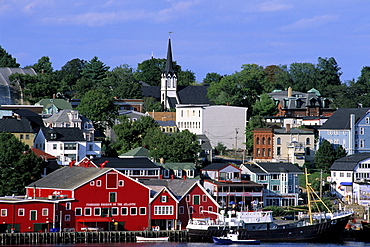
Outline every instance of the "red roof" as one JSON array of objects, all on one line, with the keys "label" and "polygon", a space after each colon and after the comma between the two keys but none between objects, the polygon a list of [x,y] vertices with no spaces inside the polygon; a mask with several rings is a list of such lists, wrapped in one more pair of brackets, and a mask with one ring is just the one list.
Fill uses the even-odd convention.
[{"label": "red roof", "polygon": [[48,160],[58,159],[57,158],[57,157],[51,155],[41,150],[35,148],[31,148],[31,151],[35,153],[37,157],[39,157],[47,161]]}]

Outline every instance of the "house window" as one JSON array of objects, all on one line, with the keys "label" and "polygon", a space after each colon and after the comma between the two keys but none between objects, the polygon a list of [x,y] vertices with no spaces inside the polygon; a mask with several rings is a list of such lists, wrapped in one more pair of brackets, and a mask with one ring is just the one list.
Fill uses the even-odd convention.
[{"label": "house window", "polygon": [[180,206],[179,209],[179,214],[184,214],[184,206]]},{"label": "house window", "polygon": [[20,208],[19,210],[18,208],[18,216],[25,216],[25,209],[24,208]]},{"label": "house window", "polygon": [[370,118],[368,117],[365,118],[365,123],[368,124],[370,124]]},{"label": "house window", "polygon": [[1,209],[1,217],[6,217],[7,215],[7,209]]},{"label": "house window", "polygon": [[29,134],[26,134],[25,136],[26,140],[29,140],[30,138]]},{"label": "house window", "polygon": [[190,206],[189,209],[189,213],[192,214],[194,213],[194,209],[193,206]]},{"label": "house window", "polygon": [[193,198],[193,205],[200,205],[200,195],[194,195]]},{"label": "house window", "polygon": [[207,195],[202,195],[202,202],[207,202]]},{"label": "house window", "polygon": [[336,177],[336,172],[333,172],[333,177]]},{"label": "house window", "polygon": [[91,181],[90,184],[90,186],[94,186],[95,182],[94,184],[94,181]]},{"label": "house window", "polygon": [[57,144],[53,144],[53,150],[57,150]]},{"label": "house window", "polygon": [[271,174],[271,179],[276,180],[278,180],[280,176],[278,175],[280,174]]},{"label": "house window", "polygon": [[168,178],[169,176],[169,170],[163,170],[163,177]]},{"label": "house window", "polygon": [[101,180],[97,180],[96,182],[96,186],[99,187],[101,187]]},{"label": "house window", "polygon": [[128,215],[128,208],[126,207],[122,207],[121,210],[121,215]]},{"label": "house window", "polygon": [[173,215],[173,206],[154,206],[154,215]]},{"label": "house window", "polygon": [[213,208],[214,207],[210,206],[208,207],[208,211],[213,212]]},{"label": "house window", "polygon": [[347,177],[351,177],[351,173],[347,173]]},{"label": "house window", "polygon": [[91,216],[91,208],[85,208],[85,216]]},{"label": "house window", "polygon": [[364,148],[365,144],[364,146],[365,141],[363,140],[359,140],[359,146],[360,148]]},{"label": "house window", "polygon": [[200,206],[199,208],[199,212],[202,213],[203,213],[203,206]]},{"label": "house window", "polygon": [[70,215],[65,215],[65,221],[70,221],[71,218]]},{"label": "house window", "polygon": [[65,206],[66,210],[71,210],[71,203],[69,202],[67,202]]},{"label": "house window", "polygon": [[281,155],[281,147],[277,147],[277,155]]},{"label": "house window", "polygon": [[101,214],[101,208],[94,208],[94,215],[96,216],[100,216]]},{"label": "house window", "polygon": [[48,216],[48,208],[43,208],[42,211],[42,216]]},{"label": "house window", "polygon": [[258,147],[256,150],[257,156],[260,156],[260,149]]},{"label": "house window", "polygon": [[30,220],[34,220],[32,221],[37,220],[37,211],[35,210],[31,210],[30,213]]},{"label": "house window", "polygon": [[189,202],[190,202],[190,195],[188,193],[186,196],[186,201]]},{"label": "house window", "polygon": [[137,215],[137,208],[135,207],[131,207],[130,210],[130,215]]},{"label": "house window", "polygon": [[281,138],[279,136],[277,139],[277,145],[281,145]]},{"label": "house window", "polygon": [[93,144],[89,144],[89,151],[93,151]]},{"label": "house window", "polygon": [[344,173],[342,172],[341,171],[339,175],[341,176],[339,177],[344,177]]},{"label": "house window", "polygon": [[167,202],[167,196],[161,196],[160,201],[160,202],[164,203],[162,202]]},{"label": "house window", "polygon": [[103,217],[107,217],[111,216],[110,213],[110,209],[108,208],[102,208],[101,214],[102,212],[101,216]]},{"label": "house window", "polygon": [[263,137],[262,140],[262,144],[265,145],[265,137]]},{"label": "house window", "polygon": [[308,147],[306,147],[305,155],[306,153],[306,155],[310,155],[310,148]]},{"label": "house window", "polygon": [[258,136],[256,139],[256,143],[257,145],[260,144],[260,138]]},{"label": "house window", "polygon": [[265,157],[265,148],[263,148],[262,151],[262,157]]},{"label": "house window", "polygon": [[271,157],[271,149],[269,147],[268,150],[267,156],[270,157]]},{"label": "house window", "polygon": [[119,187],[123,187],[124,185],[124,180],[119,180]]},{"label": "house window", "polygon": [[112,207],[111,212],[112,216],[117,216],[118,214],[118,207]]},{"label": "house window", "polygon": [[82,216],[82,208],[75,208],[75,215],[78,216]]},{"label": "house window", "polygon": [[146,207],[140,207],[139,212],[140,215],[146,215]]},{"label": "house window", "polygon": [[64,146],[64,150],[76,150],[76,143],[65,143]]},{"label": "house window", "polygon": [[20,134],[20,138],[21,140],[25,138],[24,137],[23,134]]},{"label": "house window", "polygon": [[272,138],[268,137],[268,145],[271,145],[271,139]]},{"label": "house window", "polygon": [[117,193],[115,192],[109,192],[109,202],[116,202],[117,201],[117,197],[116,199],[117,196]]},{"label": "house window", "polygon": [[271,188],[272,191],[279,191],[279,185],[272,185]]},{"label": "house window", "polygon": [[306,138],[306,145],[309,145],[310,143],[310,138]]}]

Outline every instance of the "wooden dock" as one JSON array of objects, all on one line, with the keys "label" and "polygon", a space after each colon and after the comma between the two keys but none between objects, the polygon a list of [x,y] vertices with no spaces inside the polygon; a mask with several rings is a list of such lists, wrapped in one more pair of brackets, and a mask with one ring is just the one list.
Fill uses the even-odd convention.
[{"label": "wooden dock", "polygon": [[84,243],[113,243],[136,242],[136,236],[151,237],[169,237],[170,241],[177,242],[187,242],[188,238],[187,231],[183,230],[184,231],[108,231],[86,232],[43,232],[21,233],[4,233],[0,234],[0,245],[9,245],[36,244],[34,245],[43,244],[61,244]]}]

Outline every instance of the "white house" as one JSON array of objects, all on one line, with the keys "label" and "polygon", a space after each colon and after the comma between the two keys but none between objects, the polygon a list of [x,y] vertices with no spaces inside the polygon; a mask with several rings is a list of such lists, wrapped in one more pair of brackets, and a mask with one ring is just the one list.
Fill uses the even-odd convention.
[{"label": "white house", "polygon": [[83,159],[84,157],[95,158],[101,157],[101,141],[87,141],[84,137],[83,132],[79,128],[59,127],[54,128],[41,128],[36,137],[34,143],[34,147],[43,151],[58,158],[58,165],[68,165],[71,161],[76,160],[77,162]]},{"label": "white house", "polygon": [[193,133],[199,135],[203,134],[207,136],[211,143],[212,147],[216,147],[218,143],[221,143],[229,149],[243,149],[245,148],[244,144],[246,140],[245,132],[245,128],[247,124],[247,107],[242,107],[219,105],[210,106],[206,104],[194,105],[193,104],[183,105],[176,105],[176,120],[178,129],[181,131],[186,129]]}]

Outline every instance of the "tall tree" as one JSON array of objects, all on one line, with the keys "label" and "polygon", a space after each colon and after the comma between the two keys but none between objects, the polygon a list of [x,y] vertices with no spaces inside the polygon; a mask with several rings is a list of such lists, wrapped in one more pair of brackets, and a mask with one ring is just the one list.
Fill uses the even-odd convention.
[{"label": "tall tree", "polygon": [[196,81],[195,73],[189,70],[185,70],[187,71],[179,71],[178,74],[178,79],[177,84],[180,86],[186,86],[193,85],[197,82]]},{"label": "tall tree", "polygon": [[315,88],[328,97],[330,97],[330,96],[326,90],[328,86],[332,85],[332,86],[341,84],[340,77],[343,74],[340,71],[341,68],[338,65],[336,61],[333,57],[327,58],[323,58],[319,57],[318,59],[318,63],[316,66],[317,73],[316,78],[316,83]]},{"label": "tall tree", "polygon": [[322,169],[327,172],[329,170],[331,166],[337,158],[335,149],[334,148],[329,141],[325,140],[323,140],[323,141],[319,147],[315,155],[314,162],[316,168],[318,169]]},{"label": "tall tree", "polygon": [[317,76],[317,71],[315,65],[311,63],[292,63],[289,68],[289,73],[292,79],[292,84],[291,86],[293,90],[301,92],[306,92],[311,89],[315,88]]},{"label": "tall tree", "polygon": [[0,153],[0,166],[1,170],[0,177],[0,196],[10,195],[14,194],[21,195],[25,193],[25,186],[41,178],[42,170],[42,165],[43,161],[39,158],[32,152],[30,150],[28,146],[16,138],[13,134],[7,133],[0,133],[0,149],[2,150]]},{"label": "tall tree", "polygon": [[73,90],[73,88],[79,78],[80,79],[82,76],[82,69],[84,68],[86,61],[76,58],[75,59],[68,61],[59,71],[55,71],[57,80],[60,81],[61,85],[59,86],[65,90]]},{"label": "tall tree", "polygon": [[53,70],[52,64],[49,57],[48,56],[44,56],[40,58],[37,63],[32,66],[34,70],[38,73],[44,74],[50,74],[54,71]]},{"label": "tall tree", "polygon": [[133,99],[142,98],[141,89],[141,84],[134,78],[133,69],[126,64],[124,64],[115,68],[107,74],[107,78],[104,82],[104,86],[111,90],[113,96],[120,99]]},{"label": "tall tree", "polygon": [[267,85],[267,86],[269,86],[264,88],[264,92],[270,92],[274,90],[275,89],[283,90],[287,88],[292,85],[292,79],[289,73],[288,69],[286,65],[279,65],[281,66],[273,65],[269,65],[271,66],[266,66],[264,70],[266,75]]},{"label": "tall tree", "polygon": [[223,77],[223,76],[217,73],[213,72],[211,73],[207,73],[205,78],[203,79],[203,83],[207,84],[211,84],[212,82],[219,83]]},{"label": "tall tree", "polygon": [[[161,82],[161,77],[162,73],[165,69],[166,59],[162,59],[152,58],[147,60],[146,60],[141,63],[138,64],[138,68],[134,74],[136,79],[140,81],[144,82],[152,86],[159,86]],[[173,66],[174,70],[178,77],[179,77],[179,73],[181,70],[181,66],[177,65],[176,61],[173,61]]]},{"label": "tall tree", "polygon": [[13,58],[5,49],[0,46],[0,67],[4,67],[17,68],[21,65],[16,62],[16,58]]},{"label": "tall tree", "polygon": [[98,89],[89,91],[82,97],[81,102],[77,109],[80,113],[82,115],[86,117],[92,121],[95,129],[103,134],[108,127],[112,127],[116,118],[118,114],[118,110],[116,105],[114,103],[114,98],[110,96],[109,92],[104,89]]},{"label": "tall tree", "polygon": [[90,81],[92,89],[101,87],[101,85],[104,79],[106,79],[107,75],[107,71],[109,70],[109,66],[106,65],[95,56],[95,57],[86,63],[82,69],[81,74],[87,81]]},{"label": "tall tree", "polygon": [[272,116],[277,113],[278,110],[276,105],[273,99],[271,99],[269,95],[265,93],[263,93],[260,97],[255,103],[252,107],[253,109],[253,115],[268,116]]}]

